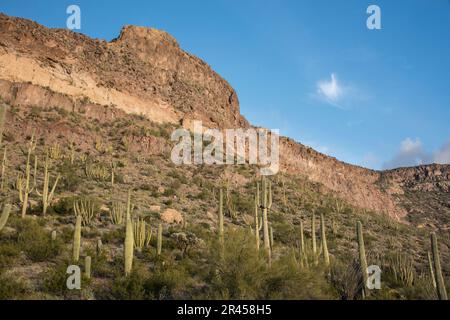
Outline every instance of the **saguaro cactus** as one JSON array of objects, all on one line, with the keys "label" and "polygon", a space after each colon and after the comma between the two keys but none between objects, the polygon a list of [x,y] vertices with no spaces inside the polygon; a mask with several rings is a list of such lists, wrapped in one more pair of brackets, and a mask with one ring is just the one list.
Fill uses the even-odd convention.
[{"label": "saguaro cactus", "polygon": [[81,216],[77,216],[76,219],[75,229],[74,231],[73,250],[73,262],[77,263],[79,260],[80,251],[81,237],[81,226],[82,220]]},{"label": "saguaro cactus", "polygon": [[134,243],[133,228],[132,224],[131,219],[127,219],[126,226],[126,233],[124,247],[124,265],[125,275],[127,276],[131,273],[133,261],[134,253]]},{"label": "saguaro cactus", "polygon": [[11,209],[11,205],[9,204],[5,204],[3,208],[3,210],[0,219],[0,231],[3,229],[6,224],[9,217],[9,216]]},{"label": "saguaro cactus", "polygon": [[0,191],[3,191],[7,182],[6,175],[7,157],[7,149],[5,145],[2,162],[1,176],[1,180]]},{"label": "saguaro cactus", "polygon": [[102,252],[103,246],[102,240],[100,239],[97,240],[96,248],[96,252],[97,256],[100,256]]},{"label": "saguaro cactus", "polygon": [[435,278],[433,262],[431,253],[428,250],[427,254],[429,267],[430,275],[430,276],[432,280],[433,287],[436,289],[437,289],[436,278]]},{"label": "saguaro cactus", "polygon": [[273,250],[274,242],[274,238],[273,227],[271,226],[269,227],[270,241],[270,246],[271,250]]},{"label": "saguaro cactus", "polygon": [[300,239],[299,250],[300,250],[299,254],[300,266],[303,267],[304,265],[305,260],[306,256],[305,248],[304,231],[303,221],[301,219],[300,224]]},{"label": "saguaro cactus", "polygon": [[446,300],[448,299],[441,267],[439,252],[436,234],[433,231],[430,235],[431,239],[431,246],[434,263],[434,272],[436,281],[437,289],[437,293],[440,300]]},{"label": "saguaro cactus", "polygon": [[223,245],[224,239],[224,225],[223,206],[223,189],[221,188],[219,192],[219,207],[218,224],[219,222],[218,228],[219,240],[221,244],[222,245]]},{"label": "saguaro cactus", "polygon": [[157,241],[157,254],[158,256],[161,255],[162,249],[162,224],[159,224],[158,228]]},{"label": "saguaro cactus", "polygon": [[261,228],[259,221],[258,209],[260,200],[259,195],[259,183],[258,181],[256,185],[255,202],[255,214],[254,218],[255,228],[255,238],[256,248],[258,252],[260,248],[260,226]]},{"label": "saguaro cactus", "polygon": [[126,220],[127,220],[131,219],[132,215],[133,206],[131,202],[131,190],[128,190],[127,207],[126,216]]},{"label": "saguaro cactus", "polygon": [[314,263],[317,263],[317,255],[318,257],[317,248],[316,236],[315,219],[315,214],[313,211],[311,219],[311,229],[312,247],[312,251],[313,255]]},{"label": "saguaro cactus", "polygon": [[7,108],[6,104],[2,103],[0,103],[0,147],[2,143],[2,142],[4,127],[6,117],[7,109]]},{"label": "saguaro cactus", "polygon": [[37,194],[42,197],[43,209],[43,214],[45,217],[47,210],[47,209],[50,205],[52,201],[55,189],[60,178],[60,175],[58,174],[57,178],[56,178],[52,188],[49,192],[49,185],[50,175],[48,170],[49,160],[48,152],[47,151],[44,167],[44,182],[42,194],[36,189]]},{"label": "saguaro cactus", "polygon": [[269,230],[268,213],[271,208],[272,204],[272,195],[271,184],[264,175],[262,180],[263,198],[262,208],[263,212],[263,235],[264,247],[267,254],[268,255],[269,265],[271,264],[271,254],[270,237]]},{"label": "saguaro cactus", "polygon": [[[19,198],[22,205],[22,218],[25,218],[27,210],[28,204],[28,199],[35,186],[36,185],[30,186],[31,174],[31,164],[30,164],[32,152],[34,151],[36,145],[35,142],[34,133],[31,138],[30,142],[28,146],[27,159],[26,165],[25,180],[24,184],[21,183],[18,185],[19,189]],[[37,158],[35,157],[34,177],[35,175],[36,177]]]},{"label": "saguaro cactus", "polygon": [[356,225],[357,233],[357,237],[359,252],[359,258],[363,281],[363,294],[365,298],[368,294],[367,283],[368,278],[367,269],[367,263],[365,249],[363,234],[363,229],[362,224],[359,220]]},{"label": "saguaro cactus", "polygon": [[90,256],[86,256],[85,259],[85,275],[87,279],[90,279],[91,277],[91,258]]},{"label": "saguaro cactus", "polygon": [[320,223],[321,233],[322,247],[324,262],[327,267],[330,265],[330,261],[328,249],[327,245],[326,234],[324,218],[323,214],[322,213],[320,219],[321,225]]}]

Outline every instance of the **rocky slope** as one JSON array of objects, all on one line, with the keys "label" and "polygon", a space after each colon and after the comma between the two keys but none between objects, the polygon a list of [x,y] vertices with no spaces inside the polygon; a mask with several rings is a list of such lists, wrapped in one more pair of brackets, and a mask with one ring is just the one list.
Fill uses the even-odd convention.
[{"label": "rocky slope", "polygon": [[[124,27],[118,38],[110,42],[88,38],[83,35],[65,30],[50,29],[28,20],[0,15],[0,96],[11,105],[43,107],[59,107],[67,110],[100,114],[104,118],[113,117],[117,109],[130,113],[141,114],[155,122],[188,126],[192,120],[202,120],[205,126],[225,128],[248,127],[248,123],[240,113],[237,95],[233,88],[204,62],[182,50],[174,38],[164,32],[147,28],[130,26]],[[319,183],[328,191],[359,207],[379,212],[386,212],[399,220],[408,214],[402,199],[406,189],[417,188],[427,192],[438,186],[448,196],[449,166],[404,169],[384,173],[346,164],[335,159],[321,154],[287,138],[282,138],[280,150],[282,171],[307,177],[310,181]]]}]

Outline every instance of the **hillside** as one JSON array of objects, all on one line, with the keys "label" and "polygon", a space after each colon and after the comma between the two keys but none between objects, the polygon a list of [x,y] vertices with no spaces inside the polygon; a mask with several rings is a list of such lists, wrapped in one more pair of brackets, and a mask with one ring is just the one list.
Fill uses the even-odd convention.
[{"label": "hillside", "polygon": [[[12,203],[12,213],[0,234],[0,298],[77,299],[191,299],[195,298],[270,299],[359,299],[361,292],[355,224],[362,221],[368,261],[383,267],[383,289],[370,295],[375,299],[435,299],[428,270],[429,232],[437,231],[444,276],[450,275],[450,240],[448,236],[450,205],[450,166],[434,165],[379,172],[347,164],[319,153],[288,138],[281,138],[281,173],[271,178],[273,201],[269,216],[273,239],[271,246],[272,265],[268,267],[266,253],[254,251],[254,200],[257,181],[261,179],[256,166],[175,166],[170,159],[171,146],[170,135],[178,127],[190,128],[192,120],[202,120],[208,127],[229,128],[251,126],[240,113],[237,93],[204,62],[182,50],[174,39],[165,32],[139,27],[125,27],[118,38],[110,43],[63,30],[48,29],[33,22],[0,14],[0,95],[7,110],[2,145],[6,152],[5,173],[2,177],[2,203]],[[92,276],[81,293],[65,289],[65,271],[71,260],[75,219],[73,205],[88,201],[95,215],[82,227],[81,258],[92,257]],[[115,224],[111,216],[117,205],[126,205],[128,189],[134,206],[133,219],[143,219],[154,232],[149,243],[134,252],[134,273],[125,278],[123,267],[125,231],[124,222]],[[47,214],[43,216],[42,189],[44,184],[44,159],[49,152],[50,187],[60,174]],[[34,138],[37,145],[30,151],[30,197],[25,219],[19,217],[24,203],[18,195],[25,187],[27,148]],[[218,225],[219,189],[224,190],[225,240],[223,252],[217,242]],[[325,252],[318,219],[323,218],[332,268],[325,266]],[[305,251],[300,250],[300,224],[304,226]],[[162,253],[158,254],[157,228],[161,224]],[[103,245],[100,251],[96,249],[99,239]],[[313,238],[318,247],[313,255]]]}]

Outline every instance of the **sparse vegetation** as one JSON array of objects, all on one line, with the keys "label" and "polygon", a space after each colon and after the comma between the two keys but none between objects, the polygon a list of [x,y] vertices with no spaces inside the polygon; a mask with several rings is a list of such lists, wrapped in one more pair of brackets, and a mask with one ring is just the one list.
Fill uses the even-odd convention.
[{"label": "sparse vegetation", "polygon": [[[64,117],[68,127],[84,126],[84,131],[75,139],[67,140],[57,132],[43,136],[10,131],[3,135],[7,150],[8,163],[2,175],[6,184],[1,192],[1,201],[10,212],[0,217],[0,299],[45,298],[85,299],[395,299],[428,299],[445,298],[449,271],[449,240],[440,230],[434,230],[440,241],[429,239],[430,228],[419,229],[412,225],[400,223],[383,214],[359,209],[329,193],[323,191],[317,184],[297,176],[257,178],[258,167],[242,166],[229,170],[219,166],[176,167],[158,150],[145,149],[134,139],[122,138],[148,136],[168,143],[170,128],[133,115],[115,120],[89,120],[80,114],[69,114],[56,109],[18,108],[14,120],[17,128],[49,125],[55,118]],[[378,264],[383,269],[381,290],[368,292],[364,285],[364,266]],[[69,292],[66,287],[67,265],[77,263],[83,271],[83,291]],[[183,222],[174,221],[163,213],[169,208],[179,211]],[[15,147],[16,142],[25,150]]]}]

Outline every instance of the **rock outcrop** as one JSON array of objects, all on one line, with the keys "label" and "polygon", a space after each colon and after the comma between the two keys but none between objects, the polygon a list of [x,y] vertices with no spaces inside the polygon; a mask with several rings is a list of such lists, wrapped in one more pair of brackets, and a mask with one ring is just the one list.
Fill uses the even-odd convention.
[{"label": "rock outcrop", "polygon": [[[233,88],[203,61],[182,50],[176,40],[165,32],[143,27],[127,26],[123,28],[118,38],[110,42],[90,38],[81,34],[59,29],[50,29],[28,20],[0,15],[0,96],[12,105],[47,107],[58,107],[73,111],[91,112],[103,117],[113,116],[116,111],[141,114],[156,122],[180,124],[186,126],[193,120],[202,120],[205,126],[223,128],[250,127],[248,123],[240,113],[238,97]],[[396,203],[396,194],[401,194],[404,188],[421,188],[429,192],[437,187],[449,191],[449,166],[424,166],[417,168],[378,172],[347,164],[319,153],[288,138],[282,138],[280,149],[281,169],[286,172],[305,176],[312,181],[320,183],[328,190],[357,206],[385,213],[400,219],[408,213]]]}]

